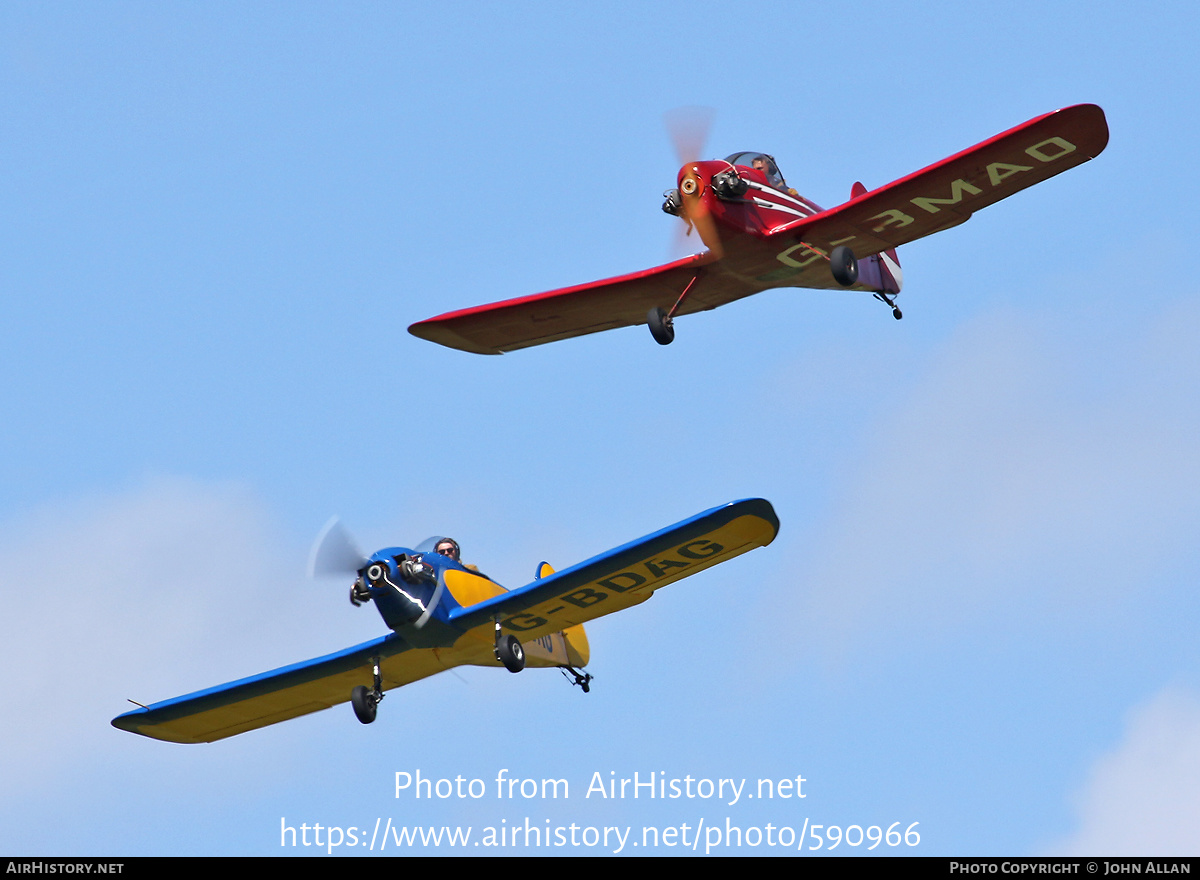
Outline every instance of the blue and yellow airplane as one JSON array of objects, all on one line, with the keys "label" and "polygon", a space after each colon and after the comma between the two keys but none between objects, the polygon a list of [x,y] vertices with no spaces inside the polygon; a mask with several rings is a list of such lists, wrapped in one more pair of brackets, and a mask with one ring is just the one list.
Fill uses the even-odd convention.
[{"label": "blue and yellow airplane", "polygon": [[393,547],[362,558],[335,521],[316,544],[312,564],[316,575],[342,571],[356,575],[349,597],[356,606],[372,600],[391,632],[387,635],[335,653],[130,711],[112,720],[114,727],[157,739],[185,743],[214,741],[351,701],[358,720],[370,724],[386,691],[460,665],[503,666],[515,673],[528,666],[560,668],[587,692],[592,676],[582,671],[590,657],[583,622],[644,602],[660,588],[772,541],[780,524],[768,500],[748,499],[719,506],[556,573],[545,562],[539,565],[533,582],[512,592],[436,549],[446,539],[434,538],[414,548]]}]

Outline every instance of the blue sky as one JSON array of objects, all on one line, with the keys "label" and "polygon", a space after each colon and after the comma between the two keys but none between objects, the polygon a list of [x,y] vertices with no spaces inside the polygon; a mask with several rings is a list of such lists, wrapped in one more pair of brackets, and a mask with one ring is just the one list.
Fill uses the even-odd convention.
[{"label": "blue sky", "polygon": [[[1008,4],[1002,7],[760,4],[745,13],[720,4],[474,6],[7,3],[0,11],[0,290],[0,534],[2,850],[30,854],[316,854],[280,845],[280,823],[345,827],[393,824],[620,826],[919,826],[917,854],[1194,853],[1200,848],[1200,663],[1198,407],[1200,307],[1187,249],[1200,233],[1194,202],[1196,18],[1175,4]],[[794,187],[827,207],[846,198],[855,179],[876,187],[1048,110],[1086,101],[1106,109],[1112,141],[1101,157],[904,249],[903,322],[864,295],[779,289],[681,322],[669,349],[638,327],[485,359],[410,338],[408,323],[448,310],[651,267],[671,257],[676,222],[657,208],[677,169],[662,114],[688,104],[716,109],[708,152],[769,151]],[[345,585],[306,580],[307,546],[333,512],[371,549],[452,533],[469,559],[509,586],[524,584],[541,558],[563,567],[727,500],[766,496],[782,520],[775,544],[667,589],[647,604],[589,626],[596,683],[586,698],[549,671],[460,670],[390,693],[374,726],[359,726],[346,706],[208,746],[161,744],[110,728],[129,698],[148,703],[331,651],[383,633],[377,614],[347,604]],[[583,796],[594,773],[634,774],[703,779],[805,778],[803,800],[603,800]],[[432,778],[566,777],[567,801],[395,798],[396,771]]]}]

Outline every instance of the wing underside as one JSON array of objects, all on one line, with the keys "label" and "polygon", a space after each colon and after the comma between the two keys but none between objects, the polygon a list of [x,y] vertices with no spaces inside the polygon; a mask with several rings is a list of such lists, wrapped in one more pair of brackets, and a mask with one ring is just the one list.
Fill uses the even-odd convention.
[{"label": "wing underside", "polygon": [[712,509],[677,524],[502,595],[451,614],[451,622],[465,629],[473,638],[490,640],[495,618],[499,617],[504,629],[522,639],[536,638],[644,602],[658,589],[772,541],[778,532],[778,520],[770,503],[763,499],[747,499]]},{"label": "wing underside", "polygon": [[[772,236],[784,246],[790,241],[817,247],[827,253],[834,245],[845,244],[859,257],[876,254],[966,222],[974,212],[1096,157],[1105,148],[1109,135],[1104,113],[1097,105],[1082,104],[1045,114],[878,189],[864,192],[837,207],[779,228]],[[795,251],[795,257],[781,249],[780,262],[805,260],[804,251]]]},{"label": "wing underside", "polygon": [[411,649],[402,639],[392,634],[339,652],[134,710],[115,718],[112,723],[117,728],[158,739],[184,743],[210,742],[313,712],[347,701],[354,686],[372,684],[372,658],[380,656],[384,690],[397,687],[439,672],[447,666],[434,649]]},{"label": "wing underside", "polygon": [[[415,336],[453,348],[480,354],[496,354],[606,330],[646,323],[647,313],[653,307],[673,303],[693,279],[705,277],[705,266],[715,260],[710,253],[704,253],[648,270],[599,281],[444,314],[411,325],[408,329]],[[699,298],[681,312],[698,311],[756,292],[753,288],[738,283],[725,282],[731,295],[709,305]],[[706,277],[705,286],[711,288],[713,284]]]}]

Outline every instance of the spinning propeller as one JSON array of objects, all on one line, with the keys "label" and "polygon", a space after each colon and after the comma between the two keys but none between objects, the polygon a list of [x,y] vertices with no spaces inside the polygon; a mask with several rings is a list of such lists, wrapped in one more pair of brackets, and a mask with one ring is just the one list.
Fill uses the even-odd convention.
[{"label": "spinning propeller", "polygon": [[692,106],[677,108],[664,114],[664,121],[681,165],[701,159],[710,132],[715,111],[707,107]]},{"label": "spinning propeller", "polygon": [[[705,107],[682,107],[668,112],[664,117],[667,128],[681,166],[690,166],[701,159],[712,123],[715,110]],[[702,196],[707,183],[702,177],[689,173],[680,182],[680,195],[684,209],[684,217],[689,224],[685,234],[690,234],[691,226],[695,227],[705,246],[719,258],[724,253],[716,223],[704,202]]]},{"label": "spinning propeller", "polygon": [[[443,573],[419,559],[397,559],[398,580],[393,581],[390,577],[388,565],[382,562],[371,563],[336,516],[328,521],[319,534],[310,552],[309,577],[350,577],[355,579],[350,591],[350,600],[356,607],[372,599],[370,586],[385,583],[393,587],[398,597],[392,600],[405,602],[409,615],[405,621],[418,629],[423,627],[438,604],[445,587]],[[411,586],[423,584],[432,585],[432,596],[422,596],[419,589],[415,593]]]},{"label": "spinning propeller", "polygon": [[366,565],[368,560],[336,516],[328,521],[313,544],[309,561],[309,576],[313,578],[349,575],[354,578]]}]

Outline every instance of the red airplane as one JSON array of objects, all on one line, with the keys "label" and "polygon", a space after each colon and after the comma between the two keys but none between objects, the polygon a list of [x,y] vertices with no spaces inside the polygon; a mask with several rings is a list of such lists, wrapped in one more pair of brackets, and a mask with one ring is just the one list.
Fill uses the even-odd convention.
[{"label": "red airplane", "polygon": [[902,318],[895,301],[903,279],[895,247],[965,222],[976,211],[1097,156],[1106,146],[1109,135],[1104,113],[1097,105],[1082,104],[1045,114],[908,176],[873,191],[854,183],[849,202],[825,211],[787,186],[771,156],[743,151],[724,160],[686,161],[678,175],[678,189],[667,191],[663,210],[680,217],[698,232],[708,251],[651,269],[600,281],[443,314],[408,327],[415,336],[468,352],[495,354],[619,327],[648,324],[654,339],[664,345],[674,340],[674,317],[711,309],[764,290],[780,287],[865,290],[892,307],[894,318]]}]

